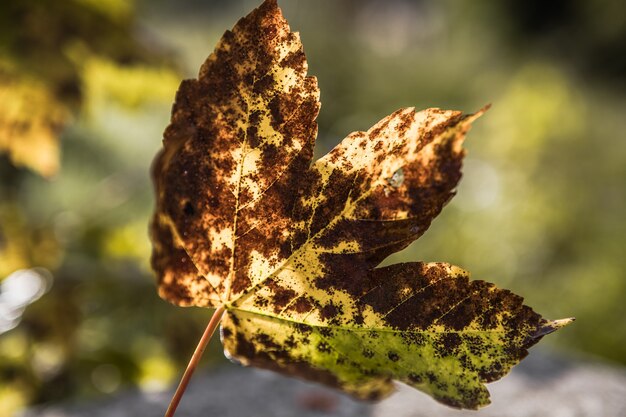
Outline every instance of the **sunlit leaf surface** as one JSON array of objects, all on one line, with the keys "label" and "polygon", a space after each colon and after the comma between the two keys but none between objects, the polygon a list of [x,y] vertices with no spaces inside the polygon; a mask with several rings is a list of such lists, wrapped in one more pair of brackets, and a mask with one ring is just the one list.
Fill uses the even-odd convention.
[{"label": "sunlit leaf surface", "polygon": [[202,67],[198,78],[181,83],[163,145],[152,167],[158,206],[152,223],[153,265],[158,274],[160,295],[177,304],[227,308],[222,324],[222,339],[227,355],[237,361],[328,384],[361,399],[380,399],[393,391],[393,380],[403,381],[448,405],[461,408],[477,408],[490,402],[484,383],[499,379],[526,355],[529,347],[570,320],[547,321],[522,303],[522,298],[483,281],[470,281],[467,272],[450,264],[416,262],[376,267],[387,256],[402,249],[423,234],[452,196],[461,176],[462,142],[472,123],[483,111],[468,116],[457,111],[400,109],[364,132],[351,133],[327,155],[312,163],[319,99],[316,79],[307,75],[307,65],[298,34],[291,32],[275,1],[269,0],[226,32]]}]

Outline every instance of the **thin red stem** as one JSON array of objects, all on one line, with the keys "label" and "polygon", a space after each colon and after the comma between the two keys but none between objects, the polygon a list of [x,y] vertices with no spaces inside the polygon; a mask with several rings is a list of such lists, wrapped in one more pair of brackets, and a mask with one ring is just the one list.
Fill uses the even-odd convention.
[{"label": "thin red stem", "polygon": [[165,414],[165,417],[173,417],[177,407],[201,358],[205,349],[222,318],[225,308],[223,305],[216,309],[203,334],[191,358]]}]

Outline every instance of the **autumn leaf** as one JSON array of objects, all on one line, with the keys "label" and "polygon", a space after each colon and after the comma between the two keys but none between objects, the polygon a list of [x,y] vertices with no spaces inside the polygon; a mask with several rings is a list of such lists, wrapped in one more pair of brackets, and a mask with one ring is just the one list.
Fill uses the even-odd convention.
[{"label": "autumn leaf", "polygon": [[34,79],[18,75],[7,65],[0,61],[0,153],[7,153],[13,164],[17,166],[25,166],[46,177],[50,177],[58,171],[59,161],[59,145],[57,139],[58,134],[69,119],[70,111],[51,94],[46,86]]},{"label": "autumn leaf", "polygon": [[320,96],[315,77],[307,76],[307,64],[298,33],[291,32],[275,0],[268,0],[224,34],[216,48],[200,69],[199,78],[182,81],[163,143],[153,167],[157,206],[152,225],[153,266],[158,276],[160,296],[178,305],[211,307],[225,310],[221,323],[221,335],[226,354],[235,361],[327,384],[362,399],[381,399],[394,390],[393,380],[404,382],[453,407],[474,409],[490,403],[484,383],[499,379],[527,354],[527,349],[570,320],[547,321],[522,303],[522,298],[483,281],[470,281],[466,271],[448,264],[416,262],[377,267],[382,260],[419,238],[456,191],[464,152],[461,145],[470,126],[484,111],[467,116],[458,111],[401,109],[382,120],[366,132],[353,132],[328,154],[311,164]]}]

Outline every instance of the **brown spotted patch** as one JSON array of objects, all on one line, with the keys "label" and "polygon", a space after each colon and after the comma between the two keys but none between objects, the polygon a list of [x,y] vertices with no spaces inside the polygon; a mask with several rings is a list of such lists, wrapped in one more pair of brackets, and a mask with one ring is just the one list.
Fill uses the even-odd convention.
[{"label": "brown spotted patch", "polygon": [[473,121],[485,111],[470,115],[450,110],[405,108],[387,116],[366,132],[352,132],[327,155],[312,163],[320,96],[315,78],[307,75],[307,62],[297,33],[292,32],[274,0],[268,0],[225,33],[215,49],[202,66],[197,79],[183,81],[177,93],[170,124],[165,131],[162,149],[155,159],[152,172],[156,193],[156,209],[152,223],[153,267],[157,274],[160,295],[175,304],[225,308],[221,334],[226,353],[236,361],[327,384],[361,399],[381,399],[393,391],[393,380],[400,380],[455,408],[477,408],[489,402],[484,383],[498,379],[527,354],[528,347],[569,321],[547,321],[522,303],[522,298],[483,281],[470,281],[466,272],[447,263],[409,263],[376,268],[381,261],[421,236],[453,195],[461,176],[462,143]]}]

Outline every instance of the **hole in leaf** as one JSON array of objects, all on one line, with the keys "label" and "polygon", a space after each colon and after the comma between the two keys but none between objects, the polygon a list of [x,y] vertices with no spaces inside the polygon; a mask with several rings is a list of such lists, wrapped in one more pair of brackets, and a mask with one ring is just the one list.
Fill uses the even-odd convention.
[{"label": "hole in leaf", "polygon": [[184,204],[183,209],[184,215],[191,216],[195,214],[195,210],[191,202],[189,201],[188,201]]}]

